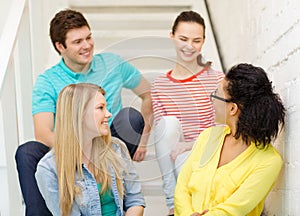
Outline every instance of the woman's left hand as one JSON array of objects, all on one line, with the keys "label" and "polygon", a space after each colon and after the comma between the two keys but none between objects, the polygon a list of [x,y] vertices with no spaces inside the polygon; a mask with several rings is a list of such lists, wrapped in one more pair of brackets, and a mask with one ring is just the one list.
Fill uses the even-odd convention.
[{"label": "woman's left hand", "polygon": [[170,158],[174,161],[176,160],[177,156],[189,150],[187,147],[188,147],[188,143],[184,142],[179,142],[176,144],[175,145],[171,151],[170,156]]}]

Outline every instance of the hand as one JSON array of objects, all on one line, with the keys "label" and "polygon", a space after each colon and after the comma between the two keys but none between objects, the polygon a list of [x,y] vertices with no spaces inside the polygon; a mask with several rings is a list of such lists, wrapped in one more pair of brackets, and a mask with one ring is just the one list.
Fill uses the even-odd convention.
[{"label": "hand", "polygon": [[133,161],[139,162],[143,161],[147,151],[147,146],[143,145],[139,145],[133,157]]},{"label": "hand", "polygon": [[187,147],[187,143],[183,142],[178,142],[180,143],[175,144],[171,151],[170,156],[170,158],[174,161],[176,160],[177,156],[183,153],[188,150]]},{"label": "hand", "polygon": [[209,210],[207,209],[205,210],[201,213],[196,212],[189,216],[202,216],[206,214]]}]

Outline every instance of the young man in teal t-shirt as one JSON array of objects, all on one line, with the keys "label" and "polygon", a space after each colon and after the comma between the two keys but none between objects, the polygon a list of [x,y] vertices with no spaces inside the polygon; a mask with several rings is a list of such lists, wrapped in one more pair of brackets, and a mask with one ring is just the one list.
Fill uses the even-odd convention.
[{"label": "young man in teal t-shirt", "polygon": [[[118,56],[111,53],[93,54],[94,48],[94,43],[89,25],[83,15],[77,11],[69,10],[64,10],[57,13],[50,23],[50,35],[53,45],[56,50],[62,57],[61,61],[56,65],[47,70],[38,77],[35,84],[32,96],[32,111],[34,123],[34,129],[36,141],[31,141],[19,146],[16,155],[16,159],[19,176],[19,180],[26,207],[26,215],[51,215],[38,189],[34,175],[39,161],[49,150],[53,146],[54,138],[56,103],[57,97],[62,88],[69,84],[85,82],[100,85],[106,92],[106,97],[108,109],[113,115],[112,121],[109,122],[111,129],[112,136],[120,138],[127,146],[130,154],[133,160],[138,162],[143,160],[146,152],[146,147],[151,127],[152,109],[150,91],[150,85],[138,70]],[[132,108],[122,108],[121,92],[122,88],[126,88],[130,89],[138,96],[142,99],[141,113]]]}]

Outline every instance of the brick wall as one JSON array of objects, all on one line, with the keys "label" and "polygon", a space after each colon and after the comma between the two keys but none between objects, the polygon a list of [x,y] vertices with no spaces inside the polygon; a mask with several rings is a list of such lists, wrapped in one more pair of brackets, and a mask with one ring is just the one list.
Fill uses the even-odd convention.
[{"label": "brick wall", "polygon": [[299,136],[296,134],[300,132],[300,12],[300,1],[294,0],[279,1],[255,0],[211,0],[207,1],[211,17],[211,21],[214,27],[224,68],[227,69],[237,63],[246,62],[263,67],[268,72],[269,78],[273,81],[275,89],[281,96],[287,109],[287,123],[284,131],[276,141],[275,145],[283,157],[284,161],[284,167],[279,179],[274,189],[269,195],[266,206],[268,215],[300,215],[300,184],[298,183],[300,176],[300,155]]}]

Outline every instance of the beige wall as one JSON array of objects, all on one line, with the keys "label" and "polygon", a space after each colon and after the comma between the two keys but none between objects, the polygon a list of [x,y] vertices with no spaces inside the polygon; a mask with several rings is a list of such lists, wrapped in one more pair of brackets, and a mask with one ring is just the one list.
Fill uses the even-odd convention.
[{"label": "beige wall", "polygon": [[211,20],[215,29],[216,37],[219,44],[220,53],[225,69],[229,69],[233,65],[240,62],[248,62],[263,67],[268,73],[269,77],[274,83],[275,89],[281,96],[287,109],[287,124],[285,128],[285,132],[280,136],[275,145],[281,153],[285,162],[279,181],[270,195],[267,203],[268,215],[300,215],[300,184],[297,180],[300,176],[300,157],[299,136],[297,136],[300,130],[300,60],[300,1],[294,0],[279,1],[255,0],[209,0],[208,3],[211,16]]},{"label": "beige wall", "polygon": [[27,0],[29,5],[30,15],[30,28],[31,36],[32,52],[33,50],[32,56],[33,72],[32,70],[33,78],[34,83],[37,77],[41,73],[46,69],[58,61],[56,61],[50,65],[47,64],[54,55],[58,59],[60,58],[54,49],[49,36],[49,26],[50,22],[53,17],[59,10],[67,8],[68,1],[64,0],[41,0],[43,1],[35,0]]}]

